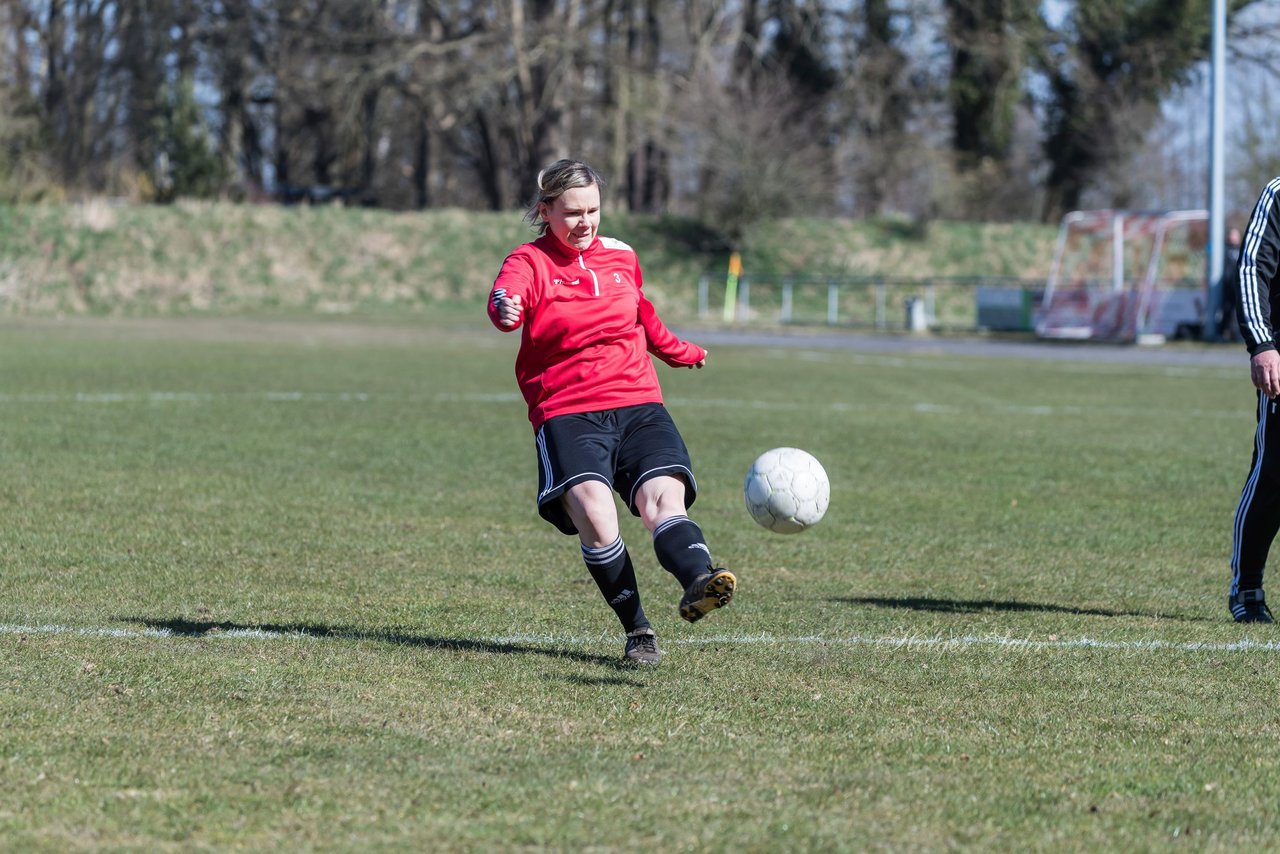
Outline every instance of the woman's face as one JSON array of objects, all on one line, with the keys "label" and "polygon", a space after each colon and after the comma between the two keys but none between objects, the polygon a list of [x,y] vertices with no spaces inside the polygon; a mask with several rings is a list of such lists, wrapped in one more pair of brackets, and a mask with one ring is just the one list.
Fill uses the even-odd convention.
[{"label": "woman's face", "polygon": [[600,221],[600,192],[596,183],[583,187],[568,189],[550,203],[539,203],[539,210],[551,233],[570,248],[581,251],[589,247],[596,237]]}]

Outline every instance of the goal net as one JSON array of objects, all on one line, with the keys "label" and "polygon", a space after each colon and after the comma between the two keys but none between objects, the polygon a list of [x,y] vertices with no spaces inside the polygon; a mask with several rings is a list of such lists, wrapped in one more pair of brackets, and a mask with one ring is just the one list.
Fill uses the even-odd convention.
[{"label": "goal net", "polygon": [[1203,327],[1207,300],[1204,274],[1208,215],[1202,210],[1148,211],[1111,209],[1070,212],[1062,220],[1049,276],[1034,327],[1041,338],[1130,342],[1199,336]]}]

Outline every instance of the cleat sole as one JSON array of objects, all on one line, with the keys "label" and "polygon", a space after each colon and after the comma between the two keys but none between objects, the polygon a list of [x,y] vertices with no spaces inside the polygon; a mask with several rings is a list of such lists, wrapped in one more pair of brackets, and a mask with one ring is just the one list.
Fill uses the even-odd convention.
[{"label": "cleat sole", "polygon": [[702,599],[681,606],[679,610],[681,617],[690,623],[695,622],[712,611],[730,604],[736,588],[736,578],[733,573],[727,570],[719,570],[707,581]]}]

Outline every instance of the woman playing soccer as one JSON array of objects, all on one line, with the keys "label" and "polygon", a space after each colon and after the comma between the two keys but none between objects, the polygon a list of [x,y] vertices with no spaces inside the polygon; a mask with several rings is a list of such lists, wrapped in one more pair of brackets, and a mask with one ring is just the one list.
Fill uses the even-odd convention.
[{"label": "woman playing soccer", "polygon": [[672,367],[703,368],[708,352],[671,334],[642,292],[642,274],[634,251],[625,243],[599,235],[602,180],[588,164],[561,159],[538,174],[538,192],[525,217],[542,236],[516,249],[505,259],[489,297],[488,314],[497,329],[506,332],[522,329],[515,370],[535,434],[540,483],[537,499],[539,514],[566,534],[578,534],[585,565],[626,632],[625,662],[656,665],[661,657],[655,634],[643,610],[631,559],[620,533],[614,489],[650,533],[658,562],[677,579],[684,592],[679,607],[680,616],[691,623],[731,601],[737,580],[729,570],[714,567],[701,530],[686,514],[696,497],[696,483],[686,445],[665,407],[650,352]]}]

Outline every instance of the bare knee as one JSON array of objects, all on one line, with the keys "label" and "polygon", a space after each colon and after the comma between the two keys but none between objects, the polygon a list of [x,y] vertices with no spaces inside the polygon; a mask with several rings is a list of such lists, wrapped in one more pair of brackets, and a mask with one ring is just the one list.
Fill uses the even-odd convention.
[{"label": "bare knee", "polygon": [[561,499],[566,511],[578,530],[580,539],[588,547],[597,548],[614,542],[619,534],[617,509],[611,488],[603,482],[592,480],[578,483],[568,489]]},{"label": "bare knee", "polygon": [[664,475],[649,479],[637,488],[635,499],[636,508],[645,527],[651,532],[662,522],[673,516],[684,515],[687,510],[685,501],[687,485],[682,477]]}]

